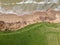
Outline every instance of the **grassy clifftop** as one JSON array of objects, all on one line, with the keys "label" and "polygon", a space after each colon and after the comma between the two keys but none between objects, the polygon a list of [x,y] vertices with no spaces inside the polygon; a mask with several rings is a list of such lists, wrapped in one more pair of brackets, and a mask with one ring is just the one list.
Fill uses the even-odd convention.
[{"label": "grassy clifftop", "polygon": [[37,24],[33,24],[25,27],[15,32],[5,33],[7,32],[0,32],[0,45],[60,45],[60,24],[56,24],[44,23],[35,23]]}]

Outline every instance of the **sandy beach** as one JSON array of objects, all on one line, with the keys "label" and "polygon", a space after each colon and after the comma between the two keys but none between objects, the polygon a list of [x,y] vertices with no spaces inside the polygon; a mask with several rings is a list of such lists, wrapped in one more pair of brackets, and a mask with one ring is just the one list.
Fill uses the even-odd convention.
[{"label": "sandy beach", "polygon": [[2,21],[12,23],[17,22],[21,20],[21,17],[20,17],[15,14],[4,14],[0,15],[0,21]]}]

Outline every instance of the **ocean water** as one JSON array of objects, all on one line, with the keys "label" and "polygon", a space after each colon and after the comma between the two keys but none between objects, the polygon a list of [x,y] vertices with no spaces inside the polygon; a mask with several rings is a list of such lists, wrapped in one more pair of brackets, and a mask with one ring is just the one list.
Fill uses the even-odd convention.
[{"label": "ocean water", "polygon": [[[1,2],[8,3],[14,3],[24,1],[28,1],[26,0],[0,0]],[[32,1],[38,1],[36,2],[45,1],[43,0],[29,0]]]}]

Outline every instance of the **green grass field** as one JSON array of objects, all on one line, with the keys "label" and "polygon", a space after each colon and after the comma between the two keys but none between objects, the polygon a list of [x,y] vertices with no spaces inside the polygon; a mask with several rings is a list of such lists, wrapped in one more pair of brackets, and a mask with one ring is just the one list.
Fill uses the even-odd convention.
[{"label": "green grass field", "polygon": [[60,24],[56,24],[44,23],[38,23],[34,24],[27,26],[23,28],[18,31],[12,32],[0,32],[0,45],[60,45]]}]

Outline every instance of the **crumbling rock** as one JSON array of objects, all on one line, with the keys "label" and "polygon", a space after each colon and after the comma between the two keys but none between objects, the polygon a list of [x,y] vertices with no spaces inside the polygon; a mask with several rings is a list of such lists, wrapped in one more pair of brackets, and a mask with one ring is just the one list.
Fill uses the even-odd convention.
[{"label": "crumbling rock", "polygon": [[[20,16],[15,15],[11,14],[13,15],[9,14],[8,15],[4,14],[6,15],[1,15],[0,18],[0,31],[8,31],[8,30],[12,31],[16,31],[16,30],[24,27],[30,24],[36,23],[39,22],[48,22],[52,23],[52,22],[56,21],[56,18],[57,20],[60,14],[60,12],[58,12],[53,10],[49,10],[45,12],[43,12],[37,11],[30,14],[28,14]],[[55,16],[58,15],[58,17]]]},{"label": "crumbling rock", "polygon": [[5,22],[4,21],[0,21],[0,30],[3,31],[5,30]]},{"label": "crumbling rock", "polygon": [[3,21],[0,21],[0,31],[8,31],[9,30],[14,31],[20,28],[21,27],[21,23],[19,22],[11,23],[7,23]]}]

